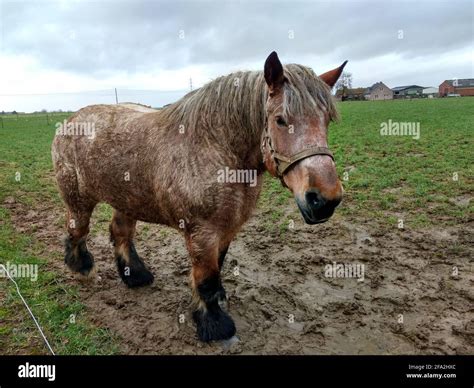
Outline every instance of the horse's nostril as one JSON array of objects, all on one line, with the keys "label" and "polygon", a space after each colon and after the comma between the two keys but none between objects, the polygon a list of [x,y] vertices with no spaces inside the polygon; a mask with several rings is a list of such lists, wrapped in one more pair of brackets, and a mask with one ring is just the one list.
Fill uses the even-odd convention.
[{"label": "horse's nostril", "polygon": [[309,191],[305,193],[305,198],[308,206],[315,210],[323,206],[324,205],[324,201],[317,191]]},{"label": "horse's nostril", "polygon": [[321,195],[317,189],[311,189],[304,193],[304,198],[296,198],[297,203],[306,223],[310,224],[314,224],[324,222],[328,220],[332,215],[337,204],[332,200],[328,200]]}]

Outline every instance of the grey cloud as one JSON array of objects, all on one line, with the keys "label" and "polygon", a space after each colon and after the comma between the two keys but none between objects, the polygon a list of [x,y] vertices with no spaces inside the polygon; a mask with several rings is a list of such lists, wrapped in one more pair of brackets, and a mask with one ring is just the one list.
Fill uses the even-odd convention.
[{"label": "grey cloud", "polygon": [[[38,59],[43,67],[99,76],[115,71],[140,72],[155,68],[175,69],[194,64],[224,63],[237,65],[243,61],[263,61],[270,51],[276,50],[283,56],[295,61],[307,55],[330,55],[336,53],[345,59],[358,60],[393,53],[411,58],[447,52],[472,45],[473,33],[472,7],[470,1],[427,1],[407,2],[403,1],[307,2],[193,1],[179,2],[171,1],[83,2],[63,3],[35,1],[31,2],[3,2],[1,18],[3,35],[2,50],[9,54],[29,54]],[[179,30],[184,30],[185,39],[179,39]],[[404,38],[398,39],[398,30],[403,30]],[[289,39],[289,30],[294,30],[294,39]]]}]

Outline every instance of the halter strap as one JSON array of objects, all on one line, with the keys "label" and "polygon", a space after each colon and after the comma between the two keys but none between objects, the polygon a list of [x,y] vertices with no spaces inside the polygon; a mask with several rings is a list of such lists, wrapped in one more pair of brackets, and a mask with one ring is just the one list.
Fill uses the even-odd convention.
[{"label": "halter strap", "polygon": [[317,155],[327,155],[334,161],[334,157],[331,151],[326,147],[315,146],[311,146],[300,151],[290,156],[283,155],[279,153],[274,149],[272,144],[272,140],[268,132],[267,124],[265,121],[265,128],[263,133],[262,150],[262,154],[265,155],[265,146],[269,149],[271,156],[275,163],[278,176],[283,182],[283,176],[288,169],[294,164],[299,161],[312,156]]},{"label": "halter strap", "polygon": [[280,176],[283,176],[286,171],[291,166],[297,162],[306,158],[316,155],[326,155],[330,157],[334,162],[334,157],[331,151],[327,147],[313,146],[291,155],[293,156],[288,157],[278,153],[275,151],[272,152],[273,157],[277,162],[277,170]]}]

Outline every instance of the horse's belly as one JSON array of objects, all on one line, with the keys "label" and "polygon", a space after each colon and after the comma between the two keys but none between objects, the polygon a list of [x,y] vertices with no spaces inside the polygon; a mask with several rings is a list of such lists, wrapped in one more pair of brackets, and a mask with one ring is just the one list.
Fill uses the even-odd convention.
[{"label": "horse's belly", "polygon": [[172,219],[169,219],[159,206],[150,204],[151,203],[145,203],[141,201],[137,202],[132,202],[128,201],[122,202],[117,202],[113,199],[110,201],[105,201],[115,209],[116,209],[136,220],[150,223],[161,224],[171,226],[175,224]]},{"label": "horse's belly", "polygon": [[99,179],[102,183],[98,186],[94,186],[90,184],[94,181],[86,178],[89,186],[88,191],[93,190],[93,194],[97,202],[104,202],[109,204],[115,209],[120,211],[135,219],[146,222],[156,223],[168,225],[172,225],[174,221],[163,206],[153,187],[152,183],[143,177],[135,176],[135,181],[133,171],[130,175],[126,174],[127,180],[116,179],[115,175],[104,172],[98,175],[95,173],[95,179]]}]

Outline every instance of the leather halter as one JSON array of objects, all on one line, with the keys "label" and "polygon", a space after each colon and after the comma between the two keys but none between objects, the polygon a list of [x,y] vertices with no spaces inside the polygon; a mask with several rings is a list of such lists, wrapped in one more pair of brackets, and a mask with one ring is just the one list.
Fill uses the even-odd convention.
[{"label": "leather halter", "polygon": [[286,156],[277,152],[273,147],[272,142],[268,129],[267,122],[265,122],[265,128],[263,134],[263,138],[261,148],[263,156],[265,160],[265,150],[267,146],[269,150],[271,158],[272,158],[276,166],[276,171],[279,178],[283,181],[283,177],[285,173],[291,166],[300,161],[311,156],[318,155],[326,155],[330,157],[334,162],[334,157],[331,151],[327,147],[313,146],[308,147],[290,156]]}]

